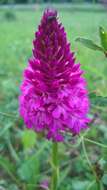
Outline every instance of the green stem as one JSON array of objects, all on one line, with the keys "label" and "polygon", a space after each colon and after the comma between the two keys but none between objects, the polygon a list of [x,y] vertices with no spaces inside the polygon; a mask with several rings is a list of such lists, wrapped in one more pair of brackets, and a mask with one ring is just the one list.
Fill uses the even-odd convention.
[{"label": "green stem", "polygon": [[91,190],[93,185],[97,182],[94,180],[88,185],[88,186],[86,190]]},{"label": "green stem", "polygon": [[104,189],[101,181],[98,181],[97,184],[97,189],[99,190],[103,190]]},{"label": "green stem", "polygon": [[97,182],[97,190],[101,190],[100,186],[100,182],[98,180]]},{"label": "green stem", "polygon": [[52,177],[51,186],[51,190],[57,190],[58,178],[59,173],[58,160],[58,144],[59,143],[53,142],[52,149]]},{"label": "green stem", "polygon": [[81,136],[82,140],[82,146],[84,154],[86,158],[87,162],[90,167],[90,168],[92,171],[96,181],[97,186],[97,190],[102,190],[100,179],[99,179],[93,166],[92,165],[87,153],[85,145],[84,138],[82,137]]},{"label": "green stem", "polygon": [[85,145],[84,138],[82,137],[81,136],[82,140],[82,146],[84,154],[85,157],[90,168],[92,172],[95,177],[96,180],[97,175],[96,177],[96,173],[92,165],[87,153]]},{"label": "green stem", "polygon": [[102,190],[102,186],[100,181],[97,181],[97,190]]},{"label": "green stem", "polygon": [[89,142],[102,147],[105,148],[107,148],[107,145],[97,142],[87,138],[84,138],[85,141]]}]

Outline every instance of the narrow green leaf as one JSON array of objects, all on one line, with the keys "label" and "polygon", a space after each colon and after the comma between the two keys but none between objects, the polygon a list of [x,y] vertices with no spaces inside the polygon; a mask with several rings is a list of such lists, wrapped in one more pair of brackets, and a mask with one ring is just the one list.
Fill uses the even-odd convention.
[{"label": "narrow green leaf", "polygon": [[1,126],[0,131],[0,137],[3,137],[5,135],[3,134],[7,134],[6,133],[11,127],[10,123],[9,125],[8,123],[3,129]]},{"label": "narrow green leaf", "polygon": [[100,27],[99,30],[100,36],[101,44],[105,51],[107,51],[107,31],[105,31],[103,27]]},{"label": "narrow green leaf", "polygon": [[2,168],[6,173],[7,174],[8,174],[13,181],[17,184],[20,185],[18,180],[15,176],[16,167],[15,166],[12,162],[8,161],[10,160],[2,156],[0,156],[0,168]]},{"label": "narrow green leaf", "polygon": [[82,38],[77,38],[76,41],[81,43],[85,46],[91,49],[96,50],[103,51],[103,48],[94,43],[93,41],[88,39]]},{"label": "narrow green leaf", "polygon": [[66,178],[69,173],[71,169],[71,167],[67,167],[62,173],[60,177],[58,183],[59,188],[60,186]]},{"label": "narrow green leaf", "polygon": [[7,141],[7,145],[9,150],[12,157],[15,161],[16,163],[20,163],[20,158],[19,158],[17,153],[16,152],[16,151],[11,142],[10,139]]},{"label": "narrow green leaf", "polygon": [[14,164],[13,164],[9,161],[10,160],[2,156],[0,156],[0,165],[6,172],[6,173],[10,172],[9,173],[11,172],[12,174],[15,170],[15,168]]},{"label": "narrow green leaf", "polygon": [[98,96],[94,93],[90,93],[89,95],[90,101],[91,99],[91,104],[96,106],[107,107],[107,97]]}]

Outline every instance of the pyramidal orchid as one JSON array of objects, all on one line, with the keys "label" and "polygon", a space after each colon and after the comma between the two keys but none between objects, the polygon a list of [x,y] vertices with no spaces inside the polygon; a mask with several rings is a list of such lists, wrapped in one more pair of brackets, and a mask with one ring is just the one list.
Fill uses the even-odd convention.
[{"label": "pyramidal orchid", "polygon": [[43,133],[46,138],[53,141],[52,156],[52,164],[53,172],[51,186],[51,190],[57,190],[58,172],[58,141],[64,141],[64,137],[68,132],[74,135],[79,134],[81,130],[86,129],[88,124],[90,120],[87,116],[89,109],[89,102],[87,94],[86,86],[86,82],[83,76],[83,72],[80,67],[80,63],[76,64],[74,54],[70,49],[70,44],[67,40],[66,33],[62,24],[58,21],[57,14],[56,10],[47,9],[44,13],[37,31],[35,34],[35,38],[33,42],[33,56],[29,59],[27,69],[25,69],[23,82],[21,86],[21,94],[19,99],[20,105],[20,114],[24,120],[25,123],[28,128],[33,130],[38,133]]},{"label": "pyramidal orchid", "polygon": [[35,38],[33,42],[34,47],[33,50],[33,56],[29,60],[27,69],[25,69],[24,74],[24,78],[23,82],[21,86],[20,107],[20,113],[23,118],[25,123],[28,128],[32,129],[37,132],[43,132],[46,137],[55,141],[64,141],[63,133],[69,132],[74,135],[79,134],[81,130],[87,128],[87,124],[89,123],[89,118],[88,120],[87,115],[89,108],[89,104],[86,87],[86,82],[82,75],[84,73],[80,68],[80,63],[76,64],[74,54],[70,49],[70,44],[67,40],[66,34],[64,28],[61,23],[58,22],[57,13],[55,10],[47,9],[44,13],[40,24],[38,30],[35,34]]}]

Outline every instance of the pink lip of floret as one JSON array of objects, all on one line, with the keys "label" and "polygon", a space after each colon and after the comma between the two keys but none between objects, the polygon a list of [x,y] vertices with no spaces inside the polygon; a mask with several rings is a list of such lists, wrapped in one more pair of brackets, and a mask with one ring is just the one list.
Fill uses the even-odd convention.
[{"label": "pink lip of floret", "polygon": [[25,123],[27,127],[34,130],[39,133],[40,132],[44,133],[48,139],[56,141],[63,141],[64,139],[63,134],[66,134],[67,131],[74,135],[79,134],[82,129],[86,129],[88,124],[90,120],[87,116],[89,109],[89,102],[87,94],[86,85],[85,79],[82,77],[83,72],[80,68],[80,64],[76,64],[75,61],[74,53],[70,51],[70,43],[68,43],[66,35],[64,28],[61,23],[59,23],[57,16],[57,12],[53,10],[47,9],[44,13],[40,24],[38,30],[35,34],[35,38],[33,42],[34,47],[33,51],[33,55],[29,62],[27,69],[25,69],[24,74],[24,78],[23,82],[21,86],[21,94],[19,99],[20,103],[20,113],[23,118]]}]

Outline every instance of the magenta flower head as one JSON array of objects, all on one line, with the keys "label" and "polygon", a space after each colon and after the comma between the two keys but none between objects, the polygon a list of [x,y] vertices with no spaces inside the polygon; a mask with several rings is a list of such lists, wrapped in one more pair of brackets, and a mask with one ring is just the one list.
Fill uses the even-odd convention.
[{"label": "magenta flower head", "polygon": [[68,43],[66,35],[64,28],[61,23],[58,22],[57,13],[55,10],[47,9],[44,13],[41,22],[35,35],[35,38],[33,42],[34,47],[33,52],[33,56],[29,61],[27,69],[25,69],[24,74],[24,78],[23,82],[21,86],[20,107],[20,113],[23,118],[25,123],[28,128],[33,130],[39,133],[41,132],[49,139],[56,141],[64,141],[64,134],[68,132],[72,133],[74,135],[79,134],[81,130],[87,128],[87,124],[89,123],[89,118],[88,120],[87,115],[89,108],[89,101],[87,95],[86,84],[85,80],[82,76],[83,72],[80,68],[80,64],[75,64],[75,60],[74,53],[70,51],[70,43]]}]

